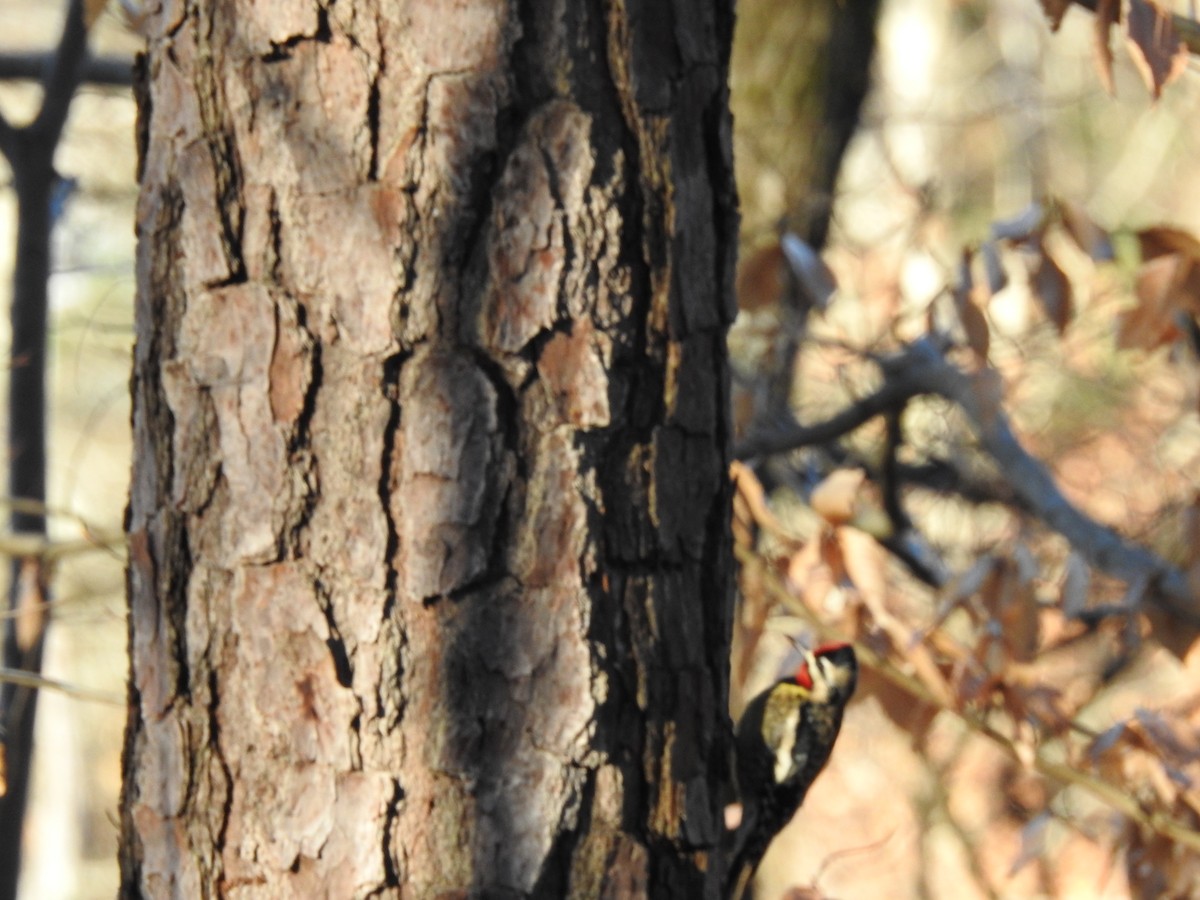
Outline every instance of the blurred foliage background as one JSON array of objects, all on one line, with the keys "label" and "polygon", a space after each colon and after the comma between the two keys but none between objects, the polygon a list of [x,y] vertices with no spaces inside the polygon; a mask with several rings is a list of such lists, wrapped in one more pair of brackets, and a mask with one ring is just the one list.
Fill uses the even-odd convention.
[{"label": "blurred foliage background", "polygon": [[[1067,501],[1187,574],[1200,556],[1198,366],[1187,331],[1190,248],[1148,252],[1146,230],[1167,224],[1186,237],[1200,232],[1200,133],[1192,123],[1199,89],[1193,62],[1155,103],[1113,29],[1115,97],[1100,85],[1091,12],[1073,6],[1053,35],[1037,0],[740,0],[732,77],[736,155],[743,216],[740,318],[729,339],[737,377],[739,441],[776,421],[824,422],[882,387],[889,375],[877,363],[936,333],[948,365],[989,387],[983,412],[1006,415],[1024,448],[1048,466]],[[733,710],[787,667],[796,640],[852,636],[870,664],[831,764],[763,866],[761,897],[1186,896],[1198,882],[1197,803],[1200,685],[1196,630],[1151,602],[1153,571],[1141,585],[1106,575],[1021,503],[959,403],[922,395],[894,416],[788,452],[749,455],[740,473],[736,530],[744,566]],[[133,280],[134,106],[127,90],[83,88],[55,164],[75,184],[56,234],[52,329],[52,534],[63,539],[121,526],[129,472],[128,378]],[[115,839],[123,708],[46,694],[42,700],[24,898],[109,898],[116,890]],[[64,561],[57,575],[46,675],[122,695],[126,670],[122,559],[100,552]],[[57,40],[61,4],[6,0],[0,7],[1,52],[47,49]],[[899,502],[930,568],[924,578],[877,542],[895,533]],[[131,55],[139,42],[112,10],[95,27],[93,50]],[[847,149],[846,111],[830,116],[830,95],[870,75],[870,87]],[[12,264],[12,191],[0,190],[0,291],[6,297]],[[35,86],[1,82],[0,109],[17,124],[36,102]],[[779,244],[785,232],[802,240],[801,269]],[[878,23],[875,57],[862,49],[862,21]],[[913,477],[901,486],[885,476],[906,466]],[[848,15],[860,28],[834,39]],[[1113,252],[1091,252],[1086,232]]]},{"label": "blurred foliage background", "polygon": [[[54,161],[58,171],[71,185],[54,235],[50,331],[50,532],[52,539],[79,540],[88,528],[100,534],[120,533],[127,493],[130,447],[128,390],[132,325],[133,207],[136,194],[133,137],[135,110],[129,89],[83,87],[72,104],[66,132]],[[98,550],[64,558],[56,569],[45,670],[46,676],[108,693],[120,702],[110,705],[43,692],[38,709],[35,771],[27,826],[22,898],[108,898],[116,894],[116,812],[124,722],[125,660],[124,561],[119,554]],[[66,4],[5,0],[0,5],[0,53],[49,52],[59,39]],[[0,295],[6,313],[11,297],[15,208],[10,172],[0,160]],[[90,44],[95,54],[131,57],[139,41],[111,10],[97,21]],[[11,124],[24,125],[40,103],[40,88],[28,81],[1,81],[0,108]],[[9,343],[8,316],[0,317],[0,342]]]},{"label": "blurred foliage background", "polygon": [[[1167,581],[1190,610],[1200,593],[1197,493],[1200,465],[1195,268],[1199,220],[1195,65],[1177,45],[1126,54],[1124,23],[1111,27],[1113,95],[1104,87],[1095,15],[1069,4],[1057,33],[1037,2],[929,2],[884,0],[879,19],[872,87],[832,192],[832,223],[823,245],[810,226],[829,186],[821,181],[835,19],[874,16],[874,4],[834,0],[826,3],[741,3],[733,64],[737,162],[743,214],[738,323],[731,334],[739,456],[735,533],[743,566],[733,666],[735,708],[796,664],[796,643],[852,637],[868,665],[831,764],[764,862],[759,897],[1193,897],[1200,879],[1200,657],[1195,616],[1166,610]],[[1157,102],[1139,70],[1138,53],[1176,68]],[[1100,545],[1131,551],[1131,566],[1115,566]],[[1060,532],[1068,508],[1082,513],[1068,540]]]}]

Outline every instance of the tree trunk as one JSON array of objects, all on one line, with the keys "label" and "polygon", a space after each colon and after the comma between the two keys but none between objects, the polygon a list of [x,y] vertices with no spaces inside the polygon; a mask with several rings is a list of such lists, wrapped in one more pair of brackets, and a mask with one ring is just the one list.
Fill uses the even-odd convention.
[{"label": "tree trunk", "polygon": [[309,3],[188,0],[164,4],[151,19],[140,101],[141,166],[129,583],[132,668],[122,819],[122,879],[124,896],[235,897],[467,896],[716,897],[726,752],[727,645],[730,622],[726,328],[730,318],[736,224],[725,75],[732,19],[730,2],[495,0]]}]

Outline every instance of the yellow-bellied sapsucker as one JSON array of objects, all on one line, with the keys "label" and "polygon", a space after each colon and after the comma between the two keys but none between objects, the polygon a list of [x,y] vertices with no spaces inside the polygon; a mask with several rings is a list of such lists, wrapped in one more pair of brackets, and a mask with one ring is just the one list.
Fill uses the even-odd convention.
[{"label": "yellow-bellied sapsucker", "polygon": [[821,645],[815,652],[808,652],[796,672],[751,699],[738,723],[735,741],[737,782],[742,805],[742,820],[733,838],[726,881],[726,896],[740,898],[772,839],[791,819],[801,805],[810,786],[827,763],[841,726],[844,709],[857,684],[857,660],[852,646],[843,643]]}]

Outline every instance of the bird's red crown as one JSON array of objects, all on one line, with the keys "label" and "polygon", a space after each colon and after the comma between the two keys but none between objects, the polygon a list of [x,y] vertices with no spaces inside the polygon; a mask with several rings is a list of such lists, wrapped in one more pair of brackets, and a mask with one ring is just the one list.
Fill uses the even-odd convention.
[{"label": "bird's red crown", "polygon": [[[812,676],[809,670],[807,658],[802,660],[791,679],[799,686],[810,690],[813,686]],[[850,645],[846,642],[840,641],[833,641],[820,644],[813,652],[813,657],[822,656]]]}]

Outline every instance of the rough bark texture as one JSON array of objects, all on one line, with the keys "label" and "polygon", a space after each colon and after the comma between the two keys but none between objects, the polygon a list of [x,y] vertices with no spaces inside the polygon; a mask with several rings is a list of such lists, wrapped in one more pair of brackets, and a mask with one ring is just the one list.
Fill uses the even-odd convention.
[{"label": "rough bark texture", "polygon": [[143,73],[134,418],[135,462],[129,524],[132,669],[121,852],[125,896],[236,897],[468,896],[715,897],[727,728],[725,710],[729,598],[725,329],[731,317],[735,217],[725,79],[732,4],[720,0],[372,2],[177,0],[155,13]]}]

